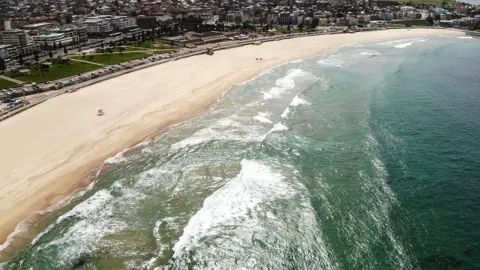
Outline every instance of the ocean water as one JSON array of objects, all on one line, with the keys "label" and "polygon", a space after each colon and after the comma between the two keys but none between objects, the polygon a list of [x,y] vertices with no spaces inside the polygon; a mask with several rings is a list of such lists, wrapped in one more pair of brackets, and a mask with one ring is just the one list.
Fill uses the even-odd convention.
[{"label": "ocean water", "polygon": [[92,188],[65,208],[38,223],[39,234],[30,245],[1,265],[3,269],[320,269],[480,269],[480,41],[476,39],[437,36],[344,46],[331,54],[281,65],[248,82],[235,86],[204,114],[173,127],[153,140],[107,160],[102,176]]}]

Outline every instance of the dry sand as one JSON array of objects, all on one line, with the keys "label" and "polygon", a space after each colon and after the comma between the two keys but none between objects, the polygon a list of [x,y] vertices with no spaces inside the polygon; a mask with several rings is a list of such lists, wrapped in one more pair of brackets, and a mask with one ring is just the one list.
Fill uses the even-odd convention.
[{"label": "dry sand", "polygon": [[[159,129],[193,116],[212,103],[226,90],[234,84],[250,79],[263,71],[290,60],[311,57],[333,50],[344,44],[440,34],[459,35],[463,33],[444,30],[395,30],[350,34],[305,37],[266,43],[259,46],[252,45],[216,52],[214,56],[200,55],[151,67],[93,85],[74,93],[59,96],[0,123],[0,243],[4,242],[20,221],[64,198],[74,190],[87,185],[93,169],[118,152],[137,143]],[[102,107],[106,114],[100,117],[96,115],[96,107]],[[256,57],[263,57],[257,62]]]}]

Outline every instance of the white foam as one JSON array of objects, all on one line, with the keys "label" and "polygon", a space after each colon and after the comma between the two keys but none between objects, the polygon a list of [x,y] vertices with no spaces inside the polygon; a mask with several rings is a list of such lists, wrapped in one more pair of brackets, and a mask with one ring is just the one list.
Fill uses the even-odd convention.
[{"label": "white foam", "polygon": [[361,50],[359,53],[360,55],[365,56],[372,56],[380,54],[379,52],[372,50]]},{"label": "white foam", "polygon": [[473,37],[471,36],[459,36],[456,38],[461,39],[473,39]]},{"label": "white foam", "polygon": [[[310,267],[317,269],[335,269],[331,254],[325,244],[313,209],[305,187],[301,183],[289,180],[297,173],[292,167],[287,170],[288,177],[264,163],[251,160],[241,160],[241,171],[231,180],[204,200],[202,208],[191,217],[188,223],[184,228],[183,233],[173,248],[173,258],[177,268],[187,264],[193,260],[206,268],[237,269],[253,269],[255,265],[261,265],[268,268],[268,259],[263,251],[257,252],[258,246],[252,244],[252,240],[261,239],[268,245],[274,245],[277,250],[285,250],[292,245],[300,248],[302,254],[320,254],[321,258],[315,259],[316,265],[305,266],[310,260],[300,262],[299,267],[304,270]],[[273,210],[279,200],[282,200],[282,210],[287,209],[288,214]]]},{"label": "white foam", "polygon": [[290,61],[290,63],[300,63],[304,61],[303,59],[300,59],[296,60]]},{"label": "white foam", "polygon": [[280,122],[279,122],[275,124],[273,128],[269,131],[269,133],[278,132],[288,130],[288,127],[283,124]]},{"label": "white foam", "polygon": [[18,223],[13,232],[9,235],[4,243],[0,245],[0,251],[4,250],[6,248],[13,242],[15,237],[18,236],[22,235],[23,233],[27,232],[30,225],[28,221],[24,220],[19,223]]},{"label": "white foam", "polygon": [[41,246],[39,249],[47,249],[51,246],[56,246],[59,252],[59,257],[66,261],[70,261],[76,258],[81,254],[91,252],[95,249],[95,245],[106,235],[112,234],[118,232],[127,227],[125,223],[117,220],[113,220],[115,206],[113,202],[114,197],[107,190],[100,190],[65,214],[58,218],[55,224],[57,225],[69,218],[74,217],[78,219],[72,226],[62,233],[61,237],[55,239]]},{"label": "white foam", "polygon": [[272,124],[273,122],[269,119],[263,115],[261,115],[260,113],[258,114],[253,118],[256,120],[263,123]]},{"label": "white foam", "polygon": [[394,46],[394,48],[405,48],[410,46],[414,44],[415,43],[420,42],[424,42],[427,40],[421,39],[419,40],[417,40],[409,42],[399,44]]},{"label": "white foam", "polygon": [[336,55],[333,55],[328,58],[318,60],[317,63],[322,65],[338,67],[341,67],[343,63],[342,61],[338,59]]},{"label": "white foam", "polygon": [[281,118],[285,118],[284,119],[288,117],[288,114],[291,112],[288,106],[281,115]]},{"label": "white foam", "polygon": [[412,42],[420,40],[424,40],[421,38],[408,38],[404,39],[400,39],[394,40],[378,43],[377,45],[390,45],[398,43],[405,43]]},{"label": "white foam", "polygon": [[295,87],[295,83],[294,79],[301,76],[305,75],[307,73],[299,69],[293,69],[289,71],[288,71],[286,75],[282,78],[276,80],[274,88],[273,86],[269,91],[264,93],[264,100],[266,100],[280,97],[282,95],[287,91],[292,89]]},{"label": "white foam", "polygon": [[117,164],[122,162],[126,160],[125,156],[124,158],[124,153],[128,150],[126,149],[121,152],[118,153],[114,156],[109,158],[104,161],[105,164]]},{"label": "white foam", "polygon": [[185,229],[183,234],[173,248],[174,253],[173,257],[179,257],[183,252],[188,251],[198,245],[203,238],[221,234],[223,227],[235,226],[247,219],[251,212],[256,212],[258,207],[262,204],[280,198],[287,198],[292,196],[296,193],[284,182],[284,178],[281,174],[274,172],[271,168],[256,161],[242,160],[241,163],[242,168],[239,174],[221,188],[205,199],[203,206],[189,221]]},{"label": "white foam", "polygon": [[297,95],[297,96],[295,96],[290,104],[290,106],[297,107],[295,106],[304,105],[309,105],[310,103],[302,99]]},{"label": "white foam", "polygon": [[199,130],[189,137],[181,141],[171,145],[170,150],[176,150],[190,146],[198,145],[207,142],[214,140],[225,141],[258,141],[260,131],[256,130],[264,127],[258,126],[246,126],[235,120],[229,118],[225,118],[219,120],[212,125],[206,128]]}]

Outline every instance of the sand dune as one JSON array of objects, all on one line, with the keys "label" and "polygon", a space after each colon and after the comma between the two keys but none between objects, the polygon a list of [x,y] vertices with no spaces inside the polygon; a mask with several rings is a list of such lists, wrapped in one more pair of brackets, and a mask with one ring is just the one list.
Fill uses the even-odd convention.
[{"label": "sand dune", "polygon": [[[251,45],[217,52],[213,56],[201,55],[147,68],[87,87],[75,93],[59,96],[0,123],[0,219],[0,243],[4,242],[20,221],[36,212],[56,203],[77,188],[87,185],[93,168],[102,164],[105,159],[124,149],[137,143],[160,128],[168,126],[196,114],[213,102],[226,90],[234,84],[250,79],[265,70],[287,61],[314,56],[333,50],[344,44],[440,34],[463,34],[454,31],[417,29],[409,31],[403,30],[295,38],[287,40],[265,43],[260,46]],[[106,114],[100,118],[96,114],[96,107],[102,107]],[[256,57],[263,57],[262,61],[256,61]]]}]

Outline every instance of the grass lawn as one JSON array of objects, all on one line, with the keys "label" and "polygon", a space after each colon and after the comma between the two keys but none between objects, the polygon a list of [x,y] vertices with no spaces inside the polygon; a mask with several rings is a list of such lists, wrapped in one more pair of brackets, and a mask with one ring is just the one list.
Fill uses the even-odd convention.
[{"label": "grass lawn", "polygon": [[[124,51],[124,52],[137,51],[147,50],[147,48],[142,48],[141,46],[137,47],[131,46],[127,46],[127,47]],[[117,47],[113,49],[113,52],[120,52],[119,48]]]},{"label": "grass lawn", "polygon": [[11,88],[17,87],[19,86],[18,84],[2,78],[0,78],[0,89]]},{"label": "grass lawn", "polygon": [[140,58],[142,58],[149,55],[148,53],[138,52],[134,52],[136,53],[127,53],[121,54],[117,53],[113,54],[103,54],[88,56],[84,58],[80,56],[72,57],[75,59],[83,60],[97,63],[107,65],[117,64],[123,62]]},{"label": "grass lawn", "polygon": [[[414,4],[435,4],[439,6],[444,2],[444,0],[413,0],[411,1]],[[449,3],[453,3],[456,1],[449,0],[445,0],[446,1],[445,2]],[[398,2],[409,3],[410,1],[400,1]]]},{"label": "grass lawn", "polygon": [[[132,44],[132,46],[141,47],[149,49],[177,49],[177,47],[172,46],[158,42],[154,45],[152,40],[146,40],[144,43]],[[155,46],[156,45],[158,46]]]},{"label": "grass lawn", "polygon": [[158,50],[157,50],[152,51],[156,54],[163,54],[177,51],[177,49],[160,49]]},{"label": "grass lawn", "polygon": [[38,83],[41,82],[49,81],[70,76],[88,71],[100,68],[100,66],[90,64],[81,62],[69,61],[71,62],[67,65],[56,64],[51,66],[48,71],[42,71],[40,72],[36,69],[31,68],[30,75],[25,75],[14,77],[17,79],[27,82],[34,82]]}]

